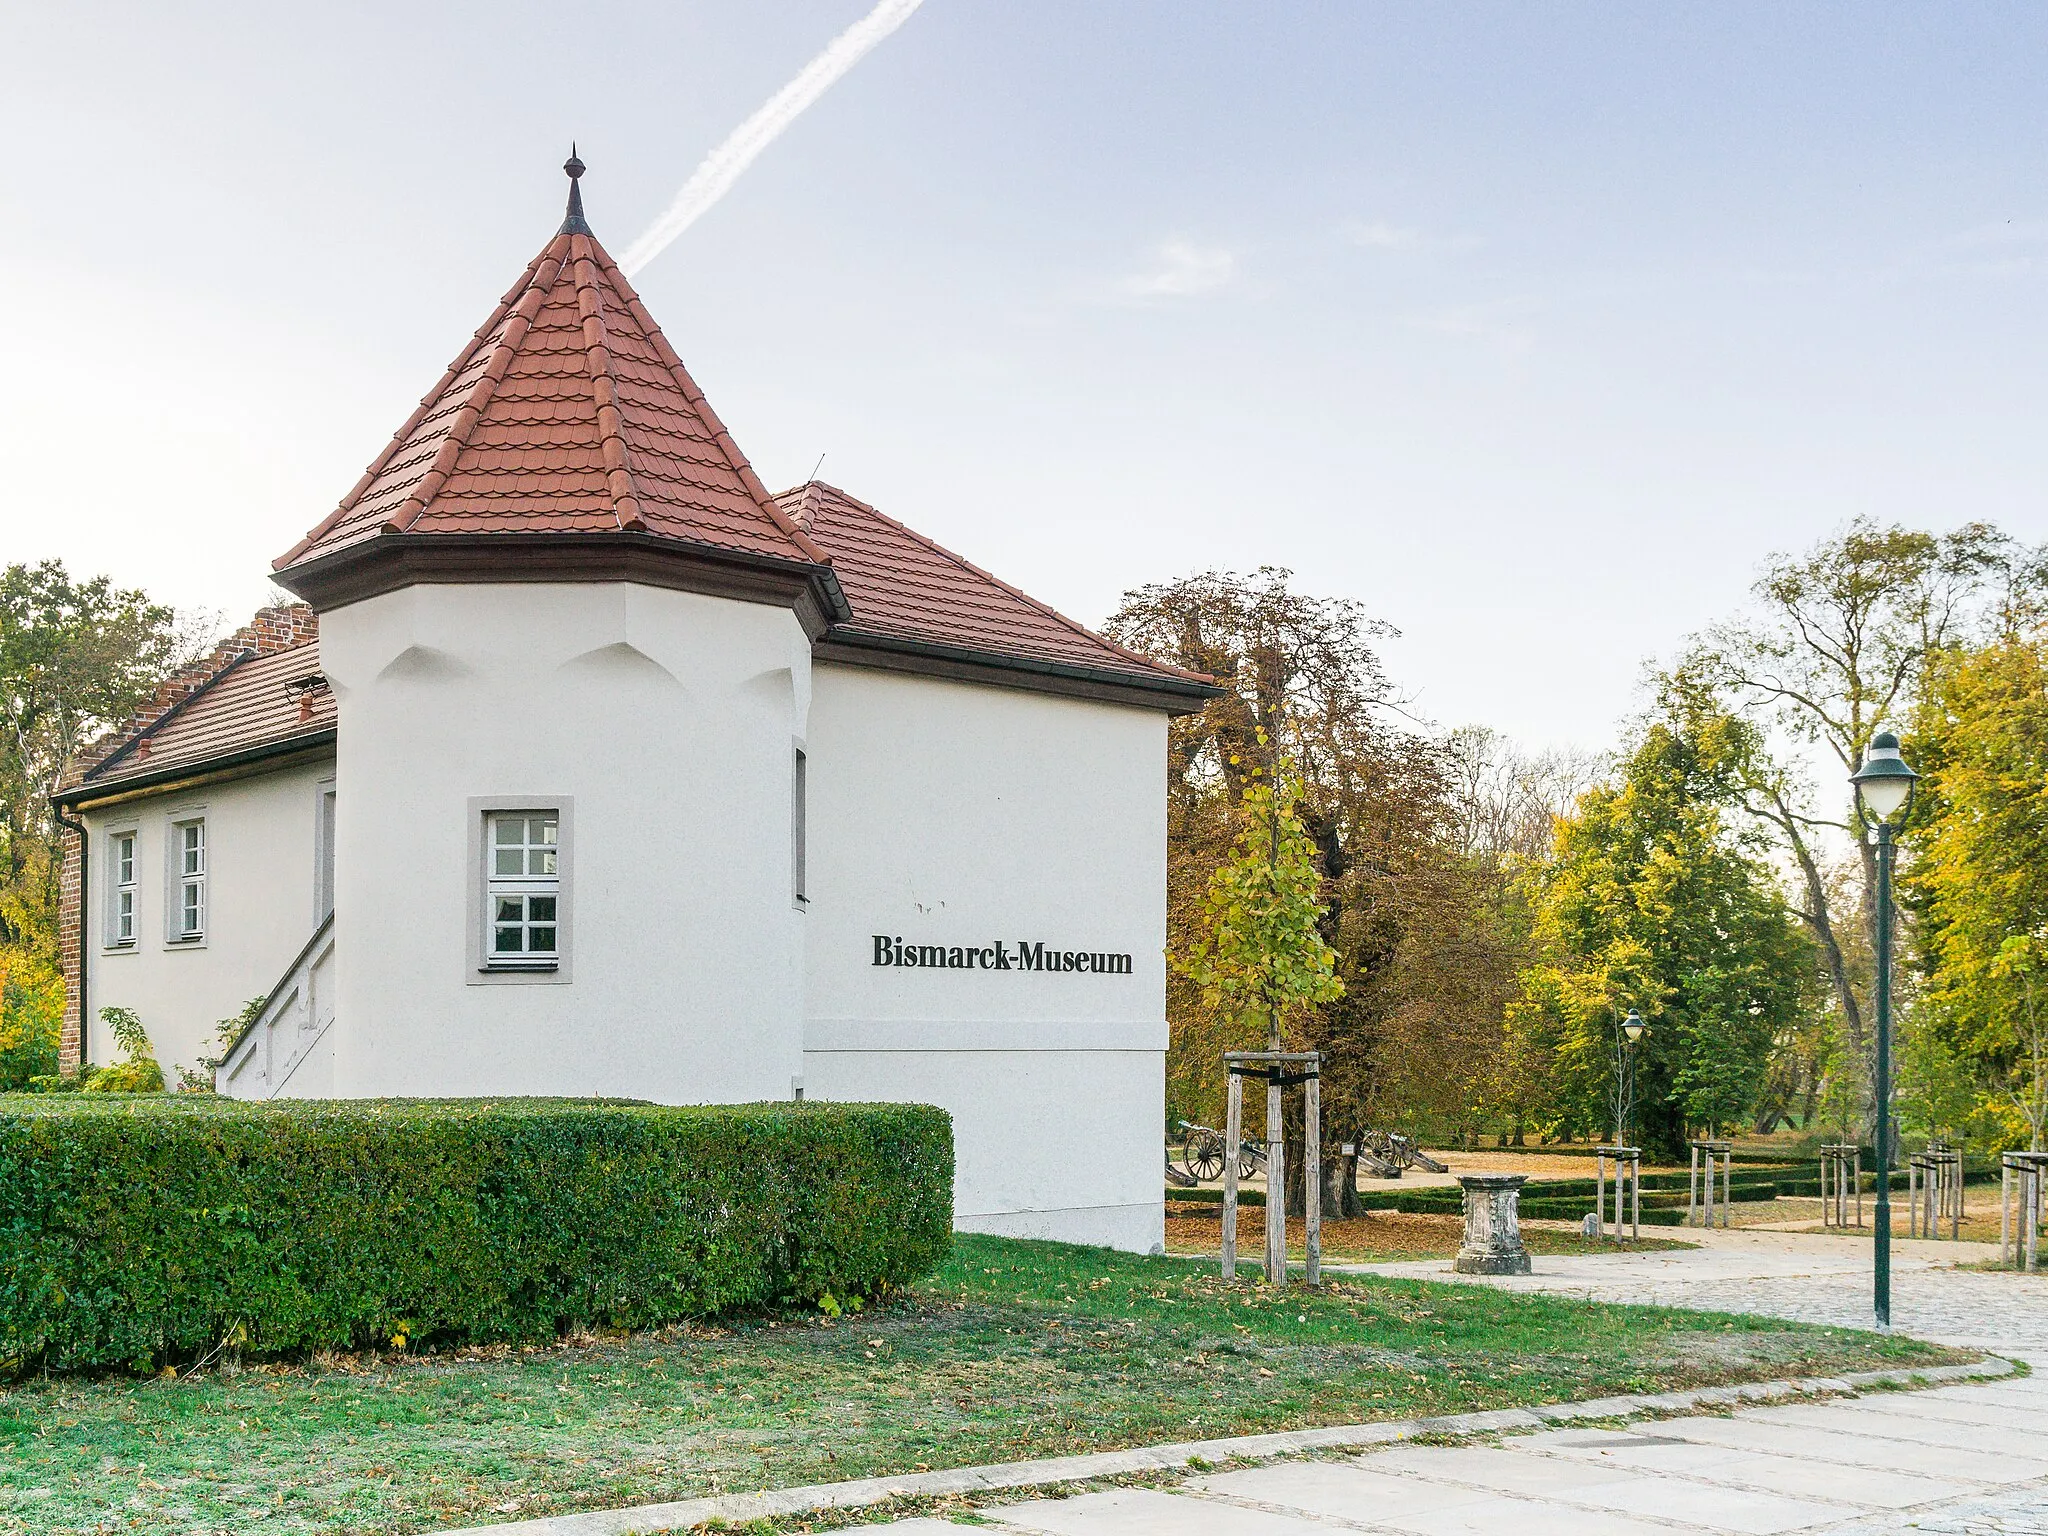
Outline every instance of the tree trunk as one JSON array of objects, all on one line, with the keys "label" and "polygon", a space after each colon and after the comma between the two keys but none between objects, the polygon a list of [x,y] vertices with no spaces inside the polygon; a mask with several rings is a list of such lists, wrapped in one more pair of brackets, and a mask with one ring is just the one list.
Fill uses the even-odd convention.
[{"label": "tree trunk", "polygon": [[1363,1216],[1364,1209],[1357,1187],[1358,1156],[1339,1153],[1324,1162],[1326,1189],[1324,1212],[1325,1218],[1338,1219]]}]

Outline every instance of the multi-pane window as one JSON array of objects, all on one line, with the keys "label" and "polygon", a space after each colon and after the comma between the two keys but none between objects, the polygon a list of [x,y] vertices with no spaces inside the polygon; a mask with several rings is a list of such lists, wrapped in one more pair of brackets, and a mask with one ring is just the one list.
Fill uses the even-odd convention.
[{"label": "multi-pane window", "polygon": [[172,937],[175,942],[194,941],[204,937],[206,925],[208,870],[206,828],[205,820],[192,820],[172,824],[173,880]]},{"label": "multi-pane window", "polygon": [[109,861],[110,892],[108,944],[129,947],[136,942],[136,835],[132,830],[113,834],[109,840]]},{"label": "multi-pane window", "polygon": [[559,813],[552,811],[494,813],[488,819],[486,886],[488,914],[486,963],[497,965],[546,964],[559,959]]}]

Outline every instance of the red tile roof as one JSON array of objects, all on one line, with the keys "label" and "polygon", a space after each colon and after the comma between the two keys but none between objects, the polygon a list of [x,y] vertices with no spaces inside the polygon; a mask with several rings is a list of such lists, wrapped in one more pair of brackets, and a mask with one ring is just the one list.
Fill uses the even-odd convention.
[{"label": "red tile roof", "polygon": [[1147,658],[1097,634],[837,488],[815,480],[776,497],[786,514],[829,553],[852,611],[852,619],[834,624],[825,637],[831,643],[902,645],[1041,664],[1049,668],[1178,689],[1209,684],[1210,678]]},{"label": "red tile roof", "polygon": [[[816,481],[771,498],[623,275],[589,230],[572,186],[569,217],[338,509],[275,564],[289,573],[391,536],[413,548],[419,535],[458,534],[440,549],[488,534],[633,535],[606,549],[648,543],[765,559],[827,587],[832,621],[821,642],[837,659],[896,665],[912,655],[936,660],[938,672],[1109,697],[1177,710],[1195,707],[1214,692],[1207,677],[1153,661],[1099,636],[836,488]],[[267,608],[203,662],[171,679],[136,720],[86,753],[55,799],[67,804],[224,760],[333,738],[335,703],[318,676],[317,621],[307,605]]]},{"label": "red tile roof", "polygon": [[[1084,627],[837,488],[816,480],[774,498],[782,514],[831,559],[852,610],[852,618],[832,625],[821,641],[831,659],[859,659],[862,651],[936,656],[968,668],[1015,669],[1110,684],[1114,698],[1165,700],[1168,708],[1195,708],[1214,691],[1208,677],[1145,658]],[[282,753],[332,740],[337,725],[334,700],[320,675],[317,618],[308,606],[297,604],[264,610],[199,664],[172,678],[134,722],[87,751],[56,797],[60,803],[74,803],[257,754]],[[988,680],[1025,681],[984,672]]]},{"label": "red tile roof", "polygon": [[337,724],[334,699],[321,676],[315,617],[309,608],[295,605],[264,610],[199,664],[177,675],[132,723],[86,751],[56,797],[61,803],[89,800],[120,787],[161,780],[255,752],[267,754],[332,741]]},{"label": "red tile roof", "polygon": [[544,248],[337,510],[275,563],[282,571],[385,535],[451,533],[648,534],[725,551],[823,566],[825,555],[780,512],[623,274],[583,223],[578,202],[567,225]]}]

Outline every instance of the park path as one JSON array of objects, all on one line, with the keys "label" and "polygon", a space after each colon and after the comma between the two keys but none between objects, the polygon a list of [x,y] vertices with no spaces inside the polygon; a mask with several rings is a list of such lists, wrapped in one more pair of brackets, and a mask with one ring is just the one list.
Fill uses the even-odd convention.
[{"label": "park path", "polygon": [[[2048,1536],[2048,1277],[1962,1271],[1916,1247],[1900,1255],[1894,1277],[1894,1322],[1903,1332],[2030,1360],[2038,1374],[1931,1391],[1747,1408],[1732,1415],[1677,1418],[1617,1430],[1564,1429],[1507,1437],[1494,1446],[1437,1447],[1409,1444],[1338,1460],[1295,1462],[1192,1478],[1172,1490],[1120,1489],[1060,1500],[1030,1500],[979,1511],[998,1531],[1027,1536],[1331,1536],[1346,1530],[1424,1536],[1666,1536],[1674,1534],[1881,1536],[1906,1532]],[[1444,1262],[1359,1266],[1372,1272],[1575,1295],[1606,1301],[1742,1311],[1858,1327],[1869,1324],[1869,1247],[1833,1237],[1736,1232],[1711,1234],[1701,1249],[1669,1253],[1538,1258],[1532,1277],[1454,1277]],[[892,1536],[958,1536],[958,1525],[917,1519],[890,1527]]]},{"label": "park path", "polygon": [[[1749,1229],[1674,1232],[1702,1246],[1692,1250],[1538,1257],[1531,1276],[1469,1277],[1456,1275],[1446,1259],[1328,1268],[1339,1271],[1490,1284],[1505,1289],[1569,1295],[1593,1300],[1754,1313],[1837,1326],[1871,1327],[1871,1249],[1867,1239]],[[1893,1245],[1893,1325],[1902,1333],[1940,1342],[2039,1359],[2048,1371],[2048,1273],[2031,1276],[1954,1268],[1957,1258],[1972,1262],[1996,1258],[1996,1245],[1898,1240]]]}]

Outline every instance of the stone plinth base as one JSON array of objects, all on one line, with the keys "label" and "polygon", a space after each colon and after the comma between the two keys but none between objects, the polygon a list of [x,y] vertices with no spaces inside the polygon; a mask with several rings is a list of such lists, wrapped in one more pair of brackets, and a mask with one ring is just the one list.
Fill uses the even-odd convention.
[{"label": "stone plinth base", "polygon": [[1464,1192],[1465,1227],[1463,1244],[1452,1266],[1457,1273],[1488,1275],[1511,1275],[1531,1273],[1531,1259],[1519,1235],[1518,1200],[1525,1175],[1488,1174],[1459,1176]]}]

